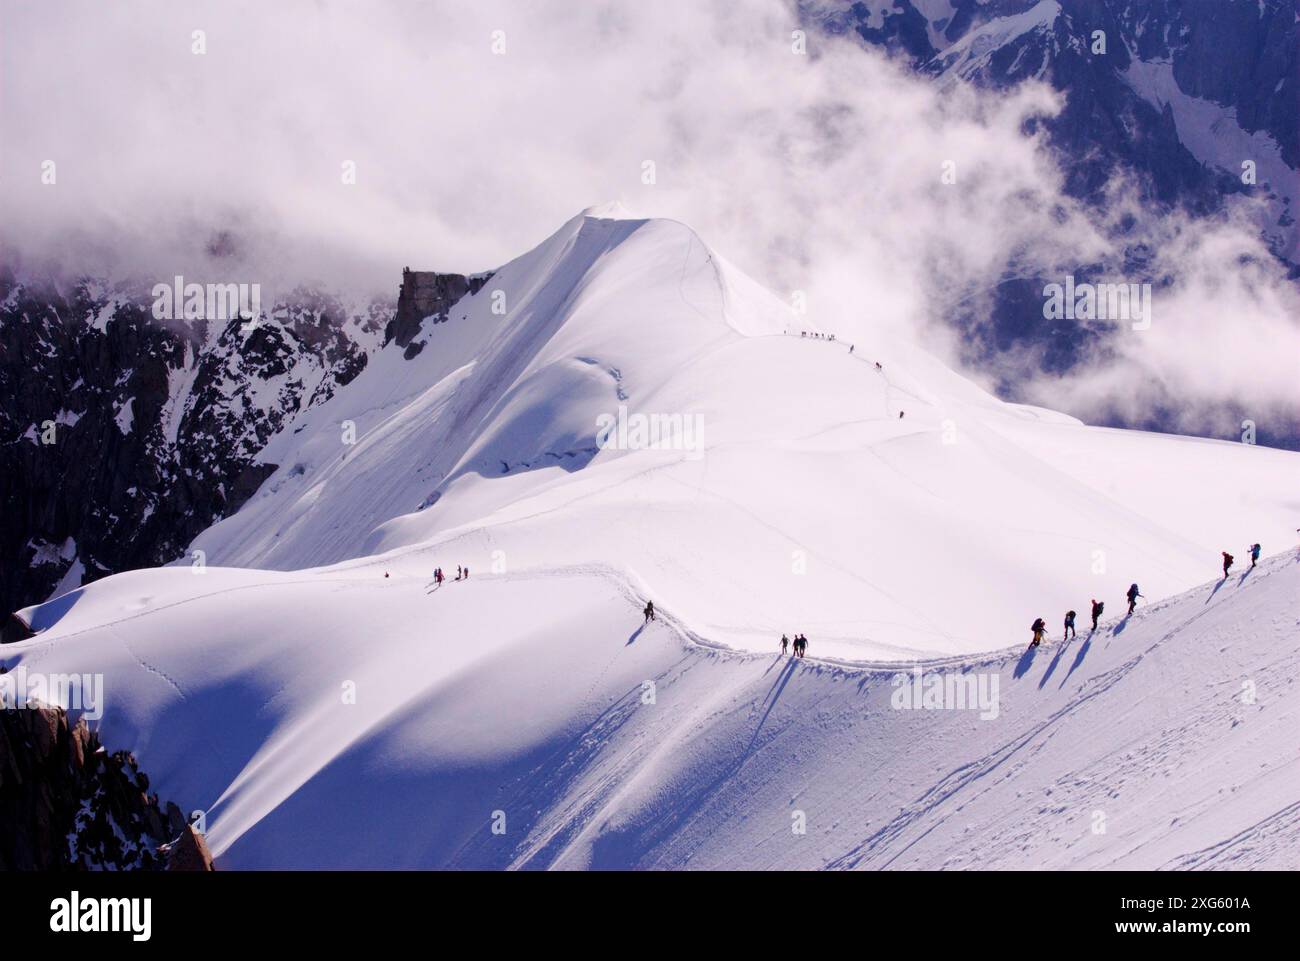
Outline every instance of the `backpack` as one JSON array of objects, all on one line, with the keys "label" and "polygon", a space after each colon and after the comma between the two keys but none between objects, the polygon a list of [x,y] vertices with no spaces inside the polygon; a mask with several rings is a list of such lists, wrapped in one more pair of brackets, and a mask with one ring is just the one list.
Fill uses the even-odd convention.
[{"label": "backpack", "polygon": [[1139,594],[1138,584],[1137,586],[1134,582],[1130,587],[1128,594],[1129,597],[1133,597]]},{"label": "backpack", "polygon": [[1067,612],[1066,617],[1066,622],[1073,622],[1076,616],[1076,612],[1072,610]]},{"label": "backpack", "polygon": [[1104,608],[1104,602],[1100,602],[1095,605],[1095,614],[1100,615]]},{"label": "backpack", "polygon": [[1042,630],[1044,627],[1044,623],[1041,618],[1035,620],[1031,626],[1031,630],[1036,632]]},{"label": "backpack", "polygon": [[1233,556],[1229,554],[1225,554],[1225,564],[1230,565],[1232,564],[1234,560]]}]

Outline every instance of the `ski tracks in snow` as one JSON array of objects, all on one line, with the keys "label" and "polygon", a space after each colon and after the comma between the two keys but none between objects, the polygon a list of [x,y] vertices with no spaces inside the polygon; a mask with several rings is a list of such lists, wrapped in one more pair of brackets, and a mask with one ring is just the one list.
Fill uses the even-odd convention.
[{"label": "ski tracks in snow", "polygon": [[[1023,751],[1037,754],[1061,725],[1077,718],[1083,708],[1127,678],[1143,661],[1217,608],[1205,607],[1172,627],[1151,644],[1115,668],[1084,680],[1067,704],[996,749],[957,767],[920,794],[914,802],[880,829],[826,865],[830,869],[851,869],[866,865],[877,868],[890,867],[929,834],[991,787],[988,777]],[[1172,866],[1191,867],[1215,860],[1248,838],[1263,834],[1300,834],[1300,826],[1285,823],[1284,814],[1300,806],[1299,802],[1216,846],[1182,857]],[[1139,769],[1148,770],[1163,748],[1185,743],[1186,730],[1178,727],[1128,757]],[[1124,781],[1124,757],[1111,768],[1108,784]],[[1068,772],[1059,779],[1075,786],[1094,783],[1093,779]],[[1211,719],[1198,714],[1192,727],[1202,727]],[[1090,800],[1073,800],[1070,805],[1083,808]],[[878,857],[884,859],[878,863],[869,863]],[[905,840],[910,832],[920,832]],[[1114,638],[1113,629],[1106,634]]]}]

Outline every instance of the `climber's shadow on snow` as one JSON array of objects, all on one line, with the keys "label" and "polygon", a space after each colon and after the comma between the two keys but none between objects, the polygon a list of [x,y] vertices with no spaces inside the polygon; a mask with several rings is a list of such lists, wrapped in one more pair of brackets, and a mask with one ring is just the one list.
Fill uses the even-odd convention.
[{"label": "climber's shadow on snow", "polygon": [[1217,581],[1214,586],[1209,595],[1204,603],[1208,605],[1218,591],[1226,581],[1226,577]]},{"label": "climber's shadow on snow", "polygon": [[1061,644],[1057,647],[1056,652],[1052,660],[1038,685],[1040,690],[1043,688],[1054,672],[1061,660],[1068,647],[1068,642],[1063,640]]},{"label": "climber's shadow on snow", "polygon": [[[739,773],[747,762],[760,747],[760,735],[785,686],[798,671],[797,659],[790,657],[764,698],[761,714],[745,750],[723,767],[714,778],[674,796],[671,813],[688,814],[699,810]],[[638,837],[636,831],[614,829],[598,835],[593,841],[588,867],[597,870],[609,870],[633,863],[633,859],[625,845],[645,843],[643,837]],[[541,851],[537,859],[539,864],[544,862],[546,851]]]},{"label": "climber's shadow on snow", "polygon": [[636,641],[644,630],[648,622],[644,622],[636,628],[631,634],[626,642],[625,646],[629,646]]},{"label": "climber's shadow on snow", "polygon": [[1023,654],[1013,673],[1013,678],[1018,679],[1024,676],[1032,665],[1037,651],[1036,647],[1030,646]]},{"label": "climber's shadow on snow", "polygon": [[737,769],[753,752],[757,743],[759,735],[767,719],[780,697],[785,687],[793,676],[797,668],[796,658],[791,657],[788,664],[777,676],[764,699],[764,708],[763,713],[753,733],[744,755],[737,765]]},{"label": "climber's shadow on snow", "polygon": [[1081,645],[1074,661],[1062,682],[1058,687],[1058,690],[1063,687],[1070,677],[1083,662],[1090,648],[1092,641],[1092,634],[1089,634]]}]

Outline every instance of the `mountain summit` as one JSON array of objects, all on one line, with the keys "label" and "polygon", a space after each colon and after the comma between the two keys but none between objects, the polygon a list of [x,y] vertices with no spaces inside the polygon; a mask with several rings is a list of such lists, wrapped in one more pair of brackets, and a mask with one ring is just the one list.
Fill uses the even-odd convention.
[{"label": "mountain summit", "polygon": [[766,651],[784,631],[817,632],[816,656],[858,661],[972,653],[1001,647],[1021,634],[1029,609],[1064,610],[1138,580],[1150,598],[1185,590],[1212,572],[1220,549],[1246,537],[1275,545],[1289,540],[1300,456],[1246,445],[1088,427],[1063,414],[1001,402],[912,345],[883,339],[847,343],[790,308],[717,254],[689,227],[671,220],[613,219],[606,207],[585,212],[418,327],[422,351],[378,350],[359,374],[286,424],[255,456],[269,476],[240,510],[201,533],[178,563],[293,571],[326,566],[427,575],[435,565],[465,563],[479,575],[584,568],[614,571],[714,645]]}]

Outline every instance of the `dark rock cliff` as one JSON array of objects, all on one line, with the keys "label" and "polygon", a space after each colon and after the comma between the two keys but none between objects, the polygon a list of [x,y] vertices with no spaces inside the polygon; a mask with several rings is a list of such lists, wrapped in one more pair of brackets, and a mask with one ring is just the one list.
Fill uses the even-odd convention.
[{"label": "dark rock cliff", "polygon": [[[398,304],[378,299],[350,309],[333,296],[300,287],[265,310],[258,321],[157,319],[150,286],[85,278],[72,282],[18,277],[11,267],[0,268],[0,491],[0,616],[115,572],[177,561],[200,532],[239,509],[277,467],[257,456],[277,433],[291,428],[299,413],[324,402],[366,368],[370,353],[393,344],[409,360],[423,349],[433,325],[444,321],[458,300],[481,289],[489,277],[405,270]],[[6,623],[5,640],[16,638],[16,626]]]},{"label": "dark rock cliff", "polygon": [[337,300],[299,289],[253,326],[240,321],[162,320],[154,318],[147,288],[83,280],[70,284],[22,281],[0,268],[0,504],[0,612],[45,600],[59,584],[68,589],[113,572],[174,561],[200,531],[237,510],[276,466],[255,460],[267,442],[301,411],[320,403],[363,370],[393,307],[377,302],[362,313],[349,314]]},{"label": "dark rock cliff", "polygon": [[417,355],[424,347],[424,340],[415,340],[421,332],[424,320],[431,319],[434,324],[447,321],[451,307],[468,294],[477,293],[492,274],[469,276],[412,270],[404,268],[396,314],[385,329],[385,344],[392,343],[404,349],[404,355],[408,360]]},{"label": "dark rock cliff", "polygon": [[0,709],[0,870],[212,870],[212,861],[201,836],[188,825],[178,807],[149,793],[149,780],[127,752],[107,752],[82,718],[72,726],[62,708],[29,707],[20,709]]}]

